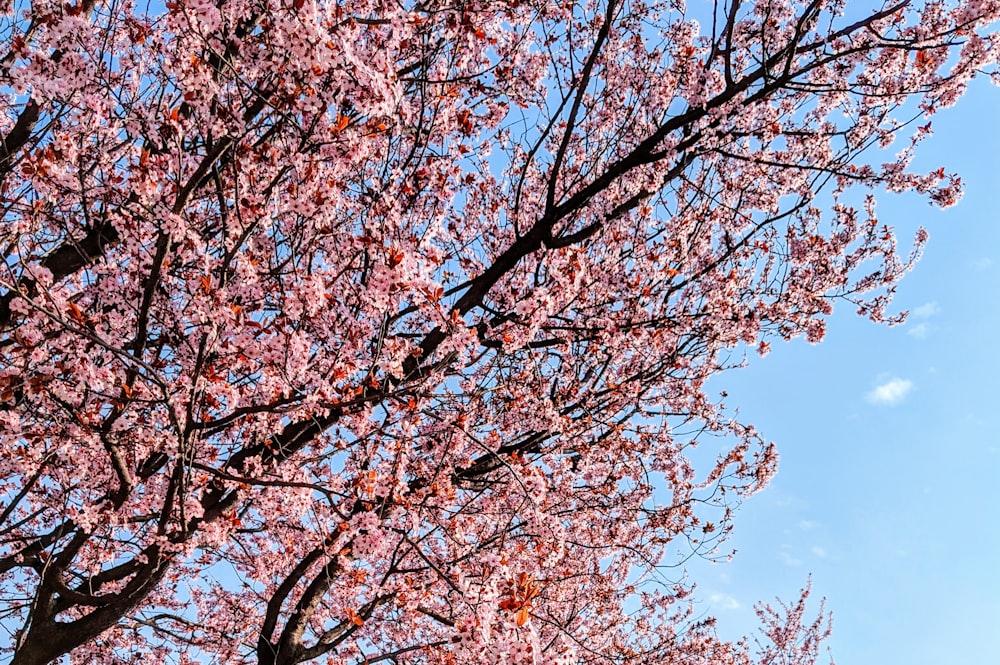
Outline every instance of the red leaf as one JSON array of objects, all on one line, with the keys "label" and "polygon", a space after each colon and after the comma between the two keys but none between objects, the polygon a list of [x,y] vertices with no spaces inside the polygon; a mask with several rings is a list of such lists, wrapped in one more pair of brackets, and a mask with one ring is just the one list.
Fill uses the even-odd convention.
[{"label": "red leaf", "polygon": [[400,250],[393,248],[389,251],[387,259],[387,264],[390,269],[394,268],[402,262],[404,255]]},{"label": "red leaf", "polygon": [[87,322],[87,318],[79,307],[73,302],[69,302],[67,306],[70,316],[77,322],[85,325]]}]

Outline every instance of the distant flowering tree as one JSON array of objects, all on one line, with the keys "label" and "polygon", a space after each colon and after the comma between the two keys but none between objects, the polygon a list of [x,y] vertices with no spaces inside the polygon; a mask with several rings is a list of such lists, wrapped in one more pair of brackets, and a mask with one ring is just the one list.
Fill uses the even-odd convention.
[{"label": "distant flowering tree", "polygon": [[[926,118],[957,100],[974,74],[991,69],[1000,45],[988,27],[1000,17],[1000,2],[890,2],[866,15],[845,0],[694,3],[697,23],[678,0],[354,0],[170,0],[164,5],[117,0],[40,0],[7,5],[0,27],[4,113],[0,114],[0,248],[0,618],[4,659],[17,665],[57,662],[531,664],[813,664],[827,623],[805,619],[804,599],[783,609],[761,608],[762,643],[722,641],[710,621],[693,619],[688,584],[665,573],[679,552],[709,555],[730,529],[730,507],[769,482],[778,456],[751,426],[732,421],[703,388],[740,344],[765,352],[772,337],[820,339],[834,301],[881,321],[894,285],[913,260],[898,259],[893,231],[877,219],[871,192],[913,190],[944,206],[959,198],[959,179],[943,170],[917,174],[908,168],[915,146],[932,132]],[[712,434],[722,447],[715,464],[698,465],[689,448]],[[897,143],[900,151],[888,164],[869,163],[867,148]]]}]

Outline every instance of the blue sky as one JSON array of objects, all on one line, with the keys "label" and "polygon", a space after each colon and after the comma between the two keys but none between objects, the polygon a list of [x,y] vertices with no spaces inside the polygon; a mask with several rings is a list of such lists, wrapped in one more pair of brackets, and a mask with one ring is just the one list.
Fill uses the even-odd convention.
[{"label": "blue sky", "polygon": [[1000,501],[997,491],[1000,468],[1000,358],[997,343],[1000,339],[1000,90],[983,81],[957,105],[934,116],[934,134],[917,157],[917,165],[960,172],[966,193],[960,204],[942,212],[916,197],[879,195],[879,218],[898,229],[904,253],[918,225],[926,226],[932,235],[923,259],[900,286],[893,311],[911,310],[907,324],[889,329],[857,317],[846,303],[835,311],[822,345],[774,342],[768,358],[750,357],[750,367],[714,379],[715,389],[729,392],[728,404],[780,446],[780,472],[768,489],[746,501],[735,517],[735,533],[729,544],[739,551],[731,563],[690,562],[687,570],[699,586],[700,610],[718,616],[720,632],[734,638],[754,629],[753,602],[781,597],[792,600],[811,572],[815,600],[824,595],[835,619],[830,653],[840,665],[929,665],[997,662],[1000,645]]}]

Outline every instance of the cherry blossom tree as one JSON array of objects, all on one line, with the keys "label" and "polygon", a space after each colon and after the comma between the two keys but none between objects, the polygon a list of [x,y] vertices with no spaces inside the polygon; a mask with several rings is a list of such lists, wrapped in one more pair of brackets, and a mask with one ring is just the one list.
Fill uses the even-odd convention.
[{"label": "cherry blossom tree", "polygon": [[575,0],[169,0],[164,6],[122,0],[17,1],[3,9],[0,135],[0,248],[0,625],[4,657],[17,665],[56,662],[550,664],[813,664],[829,626],[807,618],[804,601],[761,610],[761,641],[727,642],[691,610],[692,587],[679,568],[686,556],[716,556],[739,500],[764,487],[776,469],[777,452],[751,425],[735,421],[704,385],[747,349],[765,354],[774,337],[821,341],[825,317],[838,302],[882,322],[896,282],[914,261],[926,234],[901,259],[892,229],[876,217],[874,193],[914,191],[945,207],[961,195],[956,175],[909,168],[916,146],[932,133],[927,117],[956,102],[971,79],[994,66],[1000,1],[889,2],[872,11],[842,0],[761,1]]}]

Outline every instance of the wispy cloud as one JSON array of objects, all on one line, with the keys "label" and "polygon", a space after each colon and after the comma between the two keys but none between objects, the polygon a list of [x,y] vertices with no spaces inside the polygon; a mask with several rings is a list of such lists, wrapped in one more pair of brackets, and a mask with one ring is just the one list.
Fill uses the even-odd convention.
[{"label": "wispy cloud", "polygon": [[741,608],[741,605],[737,599],[729,594],[719,593],[714,593],[709,596],[709,601],[713,607],[713,609],[728,610],[736,610]]},{"label": "wispy cloud", "polygon": [[920,322],[922,323],[907,327],[907,334],[918,339],[925,339],[928,335],[930,331],[930,325],[926,322]]},{"label": "wispy cloud", "polygon": [[911,310],[911,313],[914,317],[926,319],[941,312],[940,308],[936,302],[928,302]]},{"label": "wispy cloud", "polygon": [[983,271],[987,270],[992,267],[993,263],[992,259],[988,257],[985,257],[974,260],[971,264],[974,269],[978,271]]},{"label": "wispy cloud", "polygon": [[909,313],[913,319],[922,320],[917,323],[907,326],[907,334],[918,339],[923,339],[927,337],[932,329],[932,325],[925,320],[940,313],[940,308],[936,302],[929,302],[912,309]]},{"label": "wispy cloud", "polygon": [[781,559],[783,564],[790,567],[800,566],[803,563],[801,559],[795,557],[788,551],[783,550],[779,552],[779,556]]},{"label": "wispy cloud", "polygon": [[891,406],[899,404],[914,387],[913,382],[907,379],[902,379],[897,377],[893,377],[887,381],[878,385],[866,395],[866,399],[873,404]]},{"label": "wispy cloud", "polygon": [[821,546],[816,545],[811,548],[812,554],[817,557],[822,558],[826,558],[828,555],[827,551]]}]

